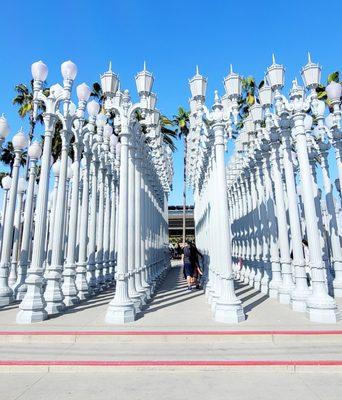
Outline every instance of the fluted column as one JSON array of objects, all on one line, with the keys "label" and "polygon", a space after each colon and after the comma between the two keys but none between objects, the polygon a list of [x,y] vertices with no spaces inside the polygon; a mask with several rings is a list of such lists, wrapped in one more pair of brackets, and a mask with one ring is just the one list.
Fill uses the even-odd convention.
[{"label": "fluted column", "polygon": [[122,130],[120,135],[121,139],[120,172],[119,214],[118,215],[119,219],[118,252],[116,279],[116,288],[115,295],[108,307],[106,315],[106,322],[109,323],[120,324],[134,321],[135,317],[135,311],[133,302],[130,299],[128,295],[128,283],[127,279],[128,267],[128,262],[127,258],[128,254],[128,212],[127,208],[128,200],[128,147],[129,133],[127,124],[123,123]]},{"label": "fluted column", "polygon": [[64,266],[63,276],[64,280],[62,287],[64,298],[64,302],[67,307],[75,304],[79,301],[78,292],[76,285],[76,243],[78,219],[79,195],[80,173],[80,164],[81,150],[79,140],[77,137],[78,142],[73,145],[74,151],[74,161],[73,166],[72,187],[70,213],[68,229],[68,239],[66,263]]},{"label": "fluted column", "polygon": [[320,241],[320,237],[316,217],[313,188],[313,184],[308,156],[305,130],[304,127],[304,114],[298,112],[293,116],[295,141],[302,185],[302,193],[307,229],[307,233],[309,246],[310,262],[312,278],[312,287],[313,291],[307,300],[307,312],[311,321],[320,322],[335,322],[340,319],[340,314],[337,309],[335,301],[328,295],[325,285],[324,272],[324,266],[321,247],[317,245]]},{"label": "fluted column", "polygon": [[22,302],[19,306],[20,310],[17,315],[16,320],[17,323],[26,323],[39,322],[47,318],[47,313],[45,310],[45,301],[42,294],[43,273],[44,249],[44,243],[46,231],[46,223],[48,199],[50,164],[52,138],[52,134],[55,123],[55,118],[52,114],[46,113],[44,117],[45,132],[44,137],[44,145],[41,165],[40,182],[38,190],[36,209],[41,211],[36,215],[33,244],[32,258],[31,265],[28,271],[28,276],[25,282],[27,286],[27,291]]},{"label": "fluted column", "polygon": [[[245,318],[241,304],[241,301],[235,296],[231,261],[229,227],[227,201],[220,201],[218,204],[218,213],[220,221],[221,238],[220,243],[222,244],[221,253],[221,261],[219,265],[221,284],[221,292],[216,304],[215,315],[215,320],[228,323],[243,321]],[[215,150],[217,169],[217,179],[219,194],[219,199],[225,199],[225,185],[226,181],[225,174],[224,151],[223,124],[215,124],[213,128],[215,136]]]},{"label": "fluted column", "polygon": [[31,232],[32,228],[33,210],[33,205],[34,193],[36,174],[36,168],[37,160],[31,156],[30,159],[29,176],[28,187],[26,192],[26,196],[24,214],[23,231],[21,248],[19,261],[18,268],[18,276],[17,281],[13,289],[14,297],[18,300],[22,300],[27,290],[27,286],[25,282],[29,260],[29,252],[32,236]]},{"label": "fluted column", "polygon": [[2,247],[1,251],[0,268],[0,307],[8,305],[13,299],[13,294],[12,290],[9,286],[8,278],[9,274],[11,250],[12,244],[12,238],[15,209],[17,194],[19,176],[19,172],[21,156],[21,150],[15,150],[15,156],[12,173],[12,181],[9,193],[9,201],[6,213],[5,226],[4,226]]}]

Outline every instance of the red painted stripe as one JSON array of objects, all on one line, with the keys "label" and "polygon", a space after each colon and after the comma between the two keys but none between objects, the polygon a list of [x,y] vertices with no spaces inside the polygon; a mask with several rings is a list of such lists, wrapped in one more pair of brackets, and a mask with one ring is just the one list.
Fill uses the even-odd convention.
[{"label": "red painted stripe", "polygon": [[197,336],[206,335],[213,335],[211,336],[220,335],[235,336],[242,335],[240,336],[257,335],[342,335],[342,330],[266,330],[222,331],[212,331],[208,330],[198,331],[194,330],[174,331],[31,331],[0,331],[0,336],[12,335],[25,336],[23,335],[40,336],[38,335],[47,336],[63,336],[67,335],[90,336],[158,336],[165,335],[172,336],[193,335]]},{"label": "red painted stripe", "polygon": [[74,360],[0,360],[0,366],[85,366],[89,367],[98,366],[342,366],[342,360],[215,360],[163,360],[159,361],[145,360],[122,361],[118,360],[114,361]]}]

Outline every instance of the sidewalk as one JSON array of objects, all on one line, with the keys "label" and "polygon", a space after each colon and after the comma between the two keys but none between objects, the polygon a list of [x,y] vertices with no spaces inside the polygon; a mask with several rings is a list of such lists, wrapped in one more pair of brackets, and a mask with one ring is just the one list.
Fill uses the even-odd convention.
[{"label": "sidewalk", "polygon": [[[239,331],[250,330],[342,330],[342,321],[336,324],[321,324],[311,323],[304,314],[294,312],[287,306],[256,291],[247,285],[236,283],[236,293],[243,303],[246,316],[246,321],[236,325],[229,325],[215,322],[203,291],[198,290],[190,292],[186,290],[186,283],[183,278],[180,264],[173,266],[151,302],[134,323],[118,326],[105,323],[105,315],[108,305],[114,294],[113,291],[107,291],[68,310],[63,314],[39,323],[28,325],[17,325],[15,321],[18,305],[14,304],[0,310],[0,331],[44,331],[48,330],[69,331],[96,330],[119,331],[164,330],[172,331],[187,330],[235,330]],[[342,309],[342,299],[338,299],[339,308]]]}]

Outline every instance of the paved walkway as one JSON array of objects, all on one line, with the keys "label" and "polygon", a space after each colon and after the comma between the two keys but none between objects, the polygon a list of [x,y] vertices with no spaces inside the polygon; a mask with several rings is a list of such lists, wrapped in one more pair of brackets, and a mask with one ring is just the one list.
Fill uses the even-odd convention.
[{"label": "paved walkway", "polygon": [[225,400],[229,399],[252,400],[340,400],[342,396],[342,384],[341,375],[337,374],[313,373],[300,373],[292,374],[276,371],[248,371],[230,372],[226,370],[198,369],[191,370],[149,369],[135,371],[124,369],[111,372],[105,372],[97,373],[93,371],[76,374],[61,373],[55,374],[43,373],[13,373],[0,375],[0,398],[8,400],[34,400],[38,399],[59,400],[123,400],[183,400],[187,399],[206,400]]},{"label": "paved walkway", "polygon": [[[126,330],[273,330],[318,330],[322,329],[329,330],[342,330],[342,321],[336,324],[321,324],[311,323],[304,314],[292,311],[289,307],[256,291],[247,285],[236,283],[236,293],[243,303],[244,309],[247,317],[246,321],[236,325],[229,325],[215,322],[203,291],[199,290],[190,292],[186,290],[186,284],[182,276],[182,270],[179,264],[173,266],[165,280],[158,290],[155,296],[140,316],[132,323],[120,326],[105,324],[105,315],[109,302],[114,295],[113,291],[107,291],[68,310],[63,314],[40,323],[29,325],[19,325],[14,322],[18,308],[16,303],[0,310],[0,330]],[[342,302],[340,298],[338,302],[342,311]]]}]

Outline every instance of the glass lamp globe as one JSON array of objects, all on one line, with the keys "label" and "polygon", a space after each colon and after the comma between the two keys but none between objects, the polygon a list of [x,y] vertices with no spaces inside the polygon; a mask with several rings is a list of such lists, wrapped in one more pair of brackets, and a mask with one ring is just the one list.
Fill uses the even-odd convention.
[{"label": "glass lamp globe", "polygon": [[113,133],[110,137],[110,145],[114,147],[116,147],[116,146],[118,143],[118,137],[114,134]]},{"label": "glass lamp globe", "polygon": [[160,119],[160,115],[159,111],[154,111],[151,116],[151,123],[156,126],[157,125],[158,125]]},{"label": "glass lamp globe", "polygon": [[77,67],[73,62],[69,60],[70,61],[66,61],[61,64],[61,73],[64,79],[68,79],[73,80],[76,78],[77,72]]},{"label": "glass lamp globe", "polygon": [[250,108],[250,112],[252,119],[254,123],[260,123],[263,119],[263,111],[262,107],[259,103],[255,102]]},{"label": "glass lamp globe", "polygon": [[321,68],[319,65],[312,62],[309,53],[308,59],[308,63],[302,68],[301,75],[304,83],[306,87],[310,89],[318,86],[320,82],[321,76]]},{"label": "glass lamp globe", "polygon": [[58,83],[53,85],[50,88],[50,94],[53,95],[56,99],[63,91],[63,87],[59,84]]},{"label": "glass lamp globe", "polygon": [[265,84],[264,86],[259,89],[258,94],[259,92],[259,96],[260,104],[264,107],[270,107],[272,104],[272,100],[273,94],[272,90],[270,86]]},{"label": "glass lamp globe", "polygon": [[20,179],[19,177],[18,184],[18,191],[22,193],[25,192],[27,185],[27,183],[25,179],[21,177]]},{"label": "glass lamp globe", "polygon": [[87,102],[88,101],[91,94],[91,90],[87,84],[85,83],[81,83],[83,84],[78,85],[76,89],[77,95],[79,101],[83,101]]},{"label": "glass lamp globe", "polygon": [[38,62],[34,62],[31,66],[31,71],[33,79],[36,80],[44,82],[46,79],[48,75],[48,67],[41,61],[36,61]]},{"label": "glass lamp globe", "polygon": [[32,143],[28,149],[28,156],[33,159],[38,159],[40,158],[42,154],[42,150],[41,145],[37,142],[36,141]]},{"label": "glass lamp globe", "polygon": [[52,169],[55,177],[58,177],[60,172],[60,161],[59,159],[53,164]]},{"label": "glass lamp globe", "polygon": [[106,95],[110,94],[113,95],[117,92],[119,83],[118,75],[112,72],[111,66],[111,62],[108,68],[110,69],[106,72],[101,76],[100,75],[102,92]]},{"label": "glass lamp globe", "polygon": [[285,76],[285,70],[284,66],[276,63],[275,61],[275,57],[273,55],[273,62],[271,66],[267,68],[267,72],[266,77],[268,82],[272,89],[280,89],[284,86]]},{"label": "glass lamp globe", "polygon": [[13,136],[12,141],[13,146],[15,150],[22,150],[26,147],[28,142],[27,138],[22,130],[20,130],[17,134]]},{"label": "glass lamp globe", "polygon": [[103,127],[105,126],[107,122],[107,118],[106,115],[102,114],[98,114],[96,119],[96,123],[97,127]]},{"label": "glass lamp globe", "polygon": [[304,123],[305,131],[307,131],[307,132],[311,130],[313,122],[313,119],[311,115],[307,114],[306,115],[304,119]]},{"label": "glass lamp globe", "polygon": [[11,186],[12,180],[10,176],[8,175],[7,175],[3,177],[1,181],[3,189],[5,190],[9,190]]},{"label": "glass lamp globe", "polygon": [[241,96],[242,90],[242,81],[241,77],[237,74],[233,72],[232,67],[230,72],[224,79],[224,85],[226,92],[227,96],[230,98],[236,98]]},{"label": "glass lamp globe", "polygon": [[157,95],[155,93],[151,92],[148,97],[148,107],[150,110],[154,110],[156,106],[157,100]]},{"label": "glass lamp globe", "polygon": [[3,114],[0,118],[0,137],[4,139],[6,138],[10,131],[10,127],[8,123],[6,118],[5,118]]},{"label": "glass lamp globe", "polygon": [[90,116],[95,117],[96,117],[99,112],[100,108],[100,106],[95,100],[91,100],[87,105],[87,111]]},{"label": "glass lamp globe", "polygon": [[331,81],[326,87],[326,91],[328,98],[332,101],[339,101],[342,93],[342,88],[341,84],[334,81]]},{"label": "glass lamp globe", "polygon": [[207,85],[207,78],[205,78],[199,73],[198,66],[196,69],[196,73],[189,81],[190,89],[192,97],[192,98],[201,97],[205,97],[206,93]]},{"label": "glass lamp globe", "polygon": [[111,125],[107,124],[104,127],[103,133],[104,137],[105,138],[109,140],[113,132],[113,127]]},{"label": "glass lamp globe", "polygon": [[143,71],[140,72],[135,76],[136,86],[139,96],[143,94],[147,94],[151,92],[154,81],[154,79],[153,74],[146,70],[146,63],[144,63],[144,66]]}]

